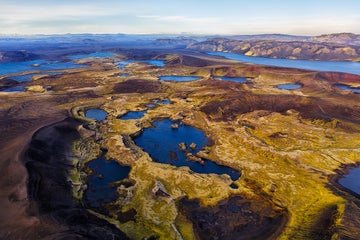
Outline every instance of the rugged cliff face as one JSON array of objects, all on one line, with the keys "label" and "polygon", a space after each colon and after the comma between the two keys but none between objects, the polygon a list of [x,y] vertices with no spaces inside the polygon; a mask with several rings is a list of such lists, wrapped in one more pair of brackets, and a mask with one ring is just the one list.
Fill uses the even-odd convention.
[{"label": "rugged cliff face", "polygon": [[360,61],[360,36],[353,34],[335,34],[333,35],[325,35],[317,37],[307,38],[303,40],[295,41],[280,41],[275,39],[253,40],[237,40],[222,38],[215,38],[205,41],[189,45],[187,48],[190,49],[205,51],[224,51],[247,55],[248,56],[257,56],[275,58],[302,59],[339,61]]},{"label": "rugged cliff face", "polygon": [[[48,221],[50,219],[66,230],[60,232],[52,239],[116,239],[121,240],[128,239],[125,234],[120,231],[113,225],[102,219],[90,213],[83,207],[82,203],[73,198],[72,193],[72,186],[69,180],[68,173],[72,166],[72,161],[78,157],[72,151],[72,146],[73,142],[79,140],[81,136],[77,130],[81,123],[71,118],[68,118],[60,122],[42,128],[34,134],[25,155],[25,165],[29,175],[28,180],[28,196],[31,203],[30,211],[38,214],[41,221]],[[91,148],[86,151],[91,152]]]}]

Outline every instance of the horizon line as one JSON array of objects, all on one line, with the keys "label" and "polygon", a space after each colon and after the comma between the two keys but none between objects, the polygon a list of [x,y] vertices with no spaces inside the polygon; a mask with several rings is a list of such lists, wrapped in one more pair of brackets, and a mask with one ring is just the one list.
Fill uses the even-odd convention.
[{"label": "horizon line", "polygon": [[360,35],[360,33],[348,32],[335,32],[327,33],[311,34],[305,35],[301,34],[299,35],[295,34],[279,33],[255,33],[251,34],[241,33],[228,34],[214,33],[190,33],[192,32],[186,33],[188,32],[180,33],[120,33],[122,32],[116,33],[94,33],[85,32],[81,33],[36,33],[32,34],[12,33],[0,33],[0,37],[9,36],[15,37],[18,36],[53,36],[76,35],[128,35],[132,36],[161,35],[167,36],[165,35],[175,35],[184,36],[188,35],[193,36],[247,36],[270,35],[274,35],[297,36],[303,37],[316,36],[331,35],[338,34],[349,34]]}]

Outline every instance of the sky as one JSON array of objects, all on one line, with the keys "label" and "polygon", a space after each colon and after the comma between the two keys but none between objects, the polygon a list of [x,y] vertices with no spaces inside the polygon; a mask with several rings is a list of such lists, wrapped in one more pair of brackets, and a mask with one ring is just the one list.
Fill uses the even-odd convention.
[{"label": "sky", "polygon": [[360,0],[125,0],[0,0],[0,34],[54,34],[77,33],[112,33],[145,34],[221,34],[229,35],[240,34],[256,34],[277,33],[299,35],[316,35],[339,32],[347,32],[360,33]]}]

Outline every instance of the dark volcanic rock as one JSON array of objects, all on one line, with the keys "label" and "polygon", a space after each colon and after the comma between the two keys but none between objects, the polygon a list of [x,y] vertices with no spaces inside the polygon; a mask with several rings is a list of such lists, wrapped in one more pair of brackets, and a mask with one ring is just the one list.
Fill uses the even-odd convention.
[{"label": "dark volcanic rock", "polygon": [[217,205],[213,207],[205,207],[201,206],[198,200],[190,200],[184,199],[180,201],[180,211],[193,223],[195,234],[201,239],[211,240],[220,239],[234,240],[257,239],[267,239],[276,235],[277,230],[283,227],[287,219],[285,212],[282,212],[273,210],[271,204],[267,202],[259,202],[253,203],[239,196],[234,196],[221,202]]},{"label": "dark volcanic rock", "polygon": [[302,117],[312,119],[321,119],[329,122],[333,118],[335,118],[353,122],[360,122],[360,110],[358,109],[352,109],[345,107],[340,103],[334,103],[321,98],[308,98],[300,96],[274,95],[255,95],[246,93],[242,93],[238,95],[223,101],[212,101],[205,104],[201,107],[201,111],[211,116],[215,119],[224,120],[237,118],[235,117],[241,114],[258,110],[262,110],[272,112],[284,113],[288,110],[293,109],[299,112]]},{"label": "dark volcanic rock", "polygon": [[15,86],[19,83],[17,81],[9,79],[2,79],[0,82],[0,91],[4,90],[11,87]]},{"label": "dark volcanic rock", "polygon": [[118,83],[114,88],[114,92],[117,93],[142,93],[155,92],[159,92],[161,89],[161,82],[157,81],[142,80],[138,79],[140,80],[130,80],[123,82]]},{"label": "dark volcanic rock", "polygon": [[72,196],[72,187],[67,178],[69,169],[73,167],[70,160],[74,157],[71,150],[72,143],[76,140],[80,138],[77,128],[81,123],[73,119],[69,118],[60,122],[43,128],[36,132],[25,155],[26,167],[29,175],[28,184],[28,191],[29,199],[33,204],[31,211],[45,221],[55,221],[64,226],[70,229],[70,231],[62,232],[52,239],[128,239],[126,235],[110,223],[91,214],[77,201]]}]

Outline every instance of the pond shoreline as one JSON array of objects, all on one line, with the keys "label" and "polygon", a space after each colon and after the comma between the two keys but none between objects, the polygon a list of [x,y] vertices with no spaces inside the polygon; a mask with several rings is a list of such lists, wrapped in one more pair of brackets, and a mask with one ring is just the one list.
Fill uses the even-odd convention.
[{"label": "pond shoreline", "polygon": [[78,140],[81,136],[78,129],[83,123],[72,118],[68,118],[64,120],[44,127],[38,130],[33,136],[29,147],[26,151],[24,157],[25,164],[29,175],[28,186],[29,198],[32,203],[32,212],[38,212],[40,218],[46,218],[50,217],[61,225],[72,230],[59,233],[62,237],[70,238],[77,236],[81,239],[95,238],[96,239],[111,239],[111,235],[115,239],[127,239],[126,235],[113,225],[106,221],[92,214],[84,207],[82,203],[74,198],[72,192],[73,185],[68,181],[69,175],[69,169],[74,167],[70,160],[75,157],[72,148],[72,143]]},{"label": "pond shoreline", "polygon": [[[329,177],[329,183],[331,187],[332,190],[336,189],[337,194],[344,195],[345,195],[349,194],[358,199],[360,205],[360,194],[357,193],[339,183],[339,180],[345,177],[350,171],[351,170],[355,168],[359,168],[360,166],[360,162],[357,163],[353,164],[342,164],[336,171],[336,173],[330,176]],[[344,192],[348,193],[346,194],[342,193]]]}]

